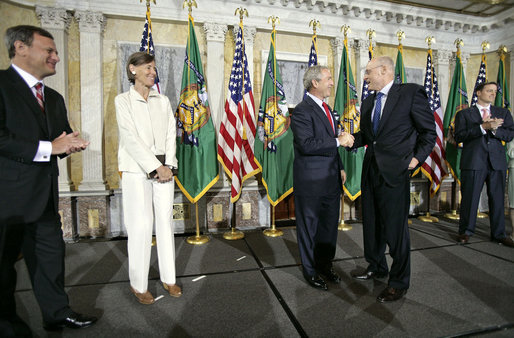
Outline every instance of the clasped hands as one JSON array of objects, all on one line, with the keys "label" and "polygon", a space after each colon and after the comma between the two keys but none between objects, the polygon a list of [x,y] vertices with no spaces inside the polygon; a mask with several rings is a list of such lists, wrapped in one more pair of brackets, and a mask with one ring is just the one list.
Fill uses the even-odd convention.
[{"label": "clasped hands", "polygon": [[345,132],[342,132],[338,135],[338,139],[340,146],[347,147],[352,147],[354,143],[354,136],[349,133]]},{"label": "clasped hands", "polygon": [[90,142],[83,139],[79,137],[79,132],[74,132],[67,134],[63,130],[63,133],[51,142],[52,144],[52,150],[51,154],[54,155],[64,154],[64,153],[68,155],[72,153],[78,152],[86,149]]},{"label": "clasped hands", "polygon": [[156,169],[157,173],[154,178],[158,180],[159,183],[164,183],[169,182],[173,180],[173,173],[171,169],[168,166],[162,165]]},{"label": "clasped hands", "polygon": [[485,130],[495,130],[503,124],[504,120],[500,118],[491,118],[490,116],[483,119],[482,128]]}]

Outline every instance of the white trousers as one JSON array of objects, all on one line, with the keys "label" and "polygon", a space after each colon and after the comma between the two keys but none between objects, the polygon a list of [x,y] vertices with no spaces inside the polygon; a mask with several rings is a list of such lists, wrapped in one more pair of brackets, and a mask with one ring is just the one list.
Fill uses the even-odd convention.
[{"label": "white trousers", "polygon": [[153,225],[155,219],[155,230],[160,278],[163,283],[176,284],[175,263],[174,229],[172,215],[174,195],[174,181],[165,183],[159,183],[155,180],[148,180],[145,174],[123,172],[122,181],[122,193],[124,222],[128,236],[129,277],[131,286],[138,292],[142,293],[146,291],[148,286],[148,277],[150,262]]}]

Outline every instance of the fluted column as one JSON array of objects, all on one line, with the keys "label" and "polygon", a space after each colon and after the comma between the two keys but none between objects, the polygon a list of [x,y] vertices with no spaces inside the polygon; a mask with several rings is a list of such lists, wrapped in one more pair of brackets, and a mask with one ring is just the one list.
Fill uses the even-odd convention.
[{"label": "fluted column", "polygon": [[80,38],[80,74],[81,96],[81,124],[82,136],[91,143],[83,153],[83,179],[79,187],[79,191],[94,191],[105,190],[106,186],[103,177],[103,140],[102,136],[103,130],[103,92],[102,69],[103,62],[102,55],[102,35],[105,25],[105,18],[103,13],[83,11],[77,11],[75,14],[79,24]]},{"label": "fluted column", "polygon": [[206,74],[207,84],[210,102],[211,116],[218,132],[224,105],[224,67],[224,46],[225,36],[227,29],[227,25],[208,22],[204,24],[204,30],[206,35],[207,47],[207,59]]},{"label": "fluted column", "polygon": [[[53,35],[57,50],[61,61],[56,66],[56,75],[45,78],[45,84],[59,92],[64,98],[65,102],[68,102],[68,31],[71,20],[71,14],[62,8],[54,8],[39,6],[35,6],[36,13],[41,23],[41,27],[47,30]],[[59,176],[58,180],[59,186],[59,191],[70,191],[73,187],[72,182],[70,178],[68,168],[69,156],[58,161],[59,171]]]},{"label": "fluted column", "polygon": [[[334,68],[333,75],[334,83],[336,83],[336,87],[338,85],[339,73],[341,65],[341,62],[344,45],[344,39],[340,37],[336,37],[332,39],[331,38],[330,43],[333,55],[334,63]],[[337,90],[337,87],[334,89]]]},{"label": "fluted column", "polygon": [[514,113],[513,105],[514,97],[514,45],[512,45],[507,47],[510,57],[506,58],[506,60],[509,60],[510,64],[510,71],[509,82],[508,80],[510,95],[509,94],[510,101],[510,111]]},{"label": "fluted column", "polygon": [[357,76],[356,83],[359,98],[363,97],[362,96],[362,92],[363,80],[365,68],[369,60],[369,43],[370,43],[368,39],[355,39],[353,45],[355,49]]},{"label": "fluted column", "polygon": [[438,50],[433,52],[433,61],[435,68],[438,81],[438,86],[440,95],[441,103],[441,107],[444,113],[446,107],[448,97],[452,73],[450,67],[450,60],[452,56],[452,52],[449,50]]}]

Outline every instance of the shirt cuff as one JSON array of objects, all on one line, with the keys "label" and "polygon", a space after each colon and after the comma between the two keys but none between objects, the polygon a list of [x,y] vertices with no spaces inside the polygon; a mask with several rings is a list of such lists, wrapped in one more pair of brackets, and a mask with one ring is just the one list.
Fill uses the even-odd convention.
[{"label": "shirt cuff", "polygon": [[37,152],[33,160],[35,162],[49,162],[51,157],[52,149],[52,143],[49,141],[39,141],[38,151]]},{"label": "shirt cuff", "polygon": [[480,128],[482,132],[482,134],[485,134],[483,135],[487,134],[487,132],[482,126],[481,124],[480,127]]},{"label": "shirt cuff", "polygon": [[340,145],[338,138],[334,139],[336,140],[337,147],[341,146]]}]

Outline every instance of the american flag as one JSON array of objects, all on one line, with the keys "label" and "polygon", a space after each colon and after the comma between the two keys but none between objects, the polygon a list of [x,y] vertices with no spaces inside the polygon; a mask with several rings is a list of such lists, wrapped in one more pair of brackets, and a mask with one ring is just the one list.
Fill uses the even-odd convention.
[{"label": "american flag", "polygon": [[[370,91],[368,85],[369,84],[365,81],[363,81],[362,93],[361,98],[361,104],[370,94],[374,94],[374,91]],[[368,55],[369,53],[369,60],[371,60],[373,56],[373,48],[370,42],[369,50]]]},{"label": "american flag", "polygon": [[436,139],[436,143],[431,153],[422,165],[421,170],[431,182],[430,189],[431,196],[433,196],[438,190],[444,177],[448,175],[448,171],[445,162],[445,151],[443,145],[443,113],[438,88],[437,79],[432,62],[432,49],[428,50],[426,72],[424,83],[424,88],[428,97],[430,107],[433,112],[435,120],[437,137]]},{"label": "american flag", "polygon": [[478,99],[476,93],[476,89],[479,84],[487,82],[486,81],[486,57],[483,53],[479,71],[474,88],[473,95],[471,103],[471,107],[475,106],[477,102]]},{"label": "american flag", "polygon": [[222,117],[218,141],[218,159],[223,166],[227,174],[231,179],[231,202],[233,203],[239,199],[241,192],[242,183],[249,177],[253,176],[260,171],[254,159],[254,141],[256,132],[254,100],[252,91],[250,75],[245,50],[243,30],[242,24],[237,34],[235,51],[229,83],[227,97],[225,104],[225,110],[226,114]]},{"label": "american flag", "polygon": [[[142,35],[139,52],[146,52],[151,55],[155,55],[155,51],[153,41],[152,34],[152,30],[150,14],[150,9],[151,8],[147,7],[146,18]],[[161,94],[158,75],[156,69],[156,74],[155,83],[153,87],[156,90]]]},{"label": "american flag", "polygon": [[317,57],[317,39],[316,35],[313,35],[312,40],[311,48],[309,56],[308,67],[310,67],[318,64]]}]

